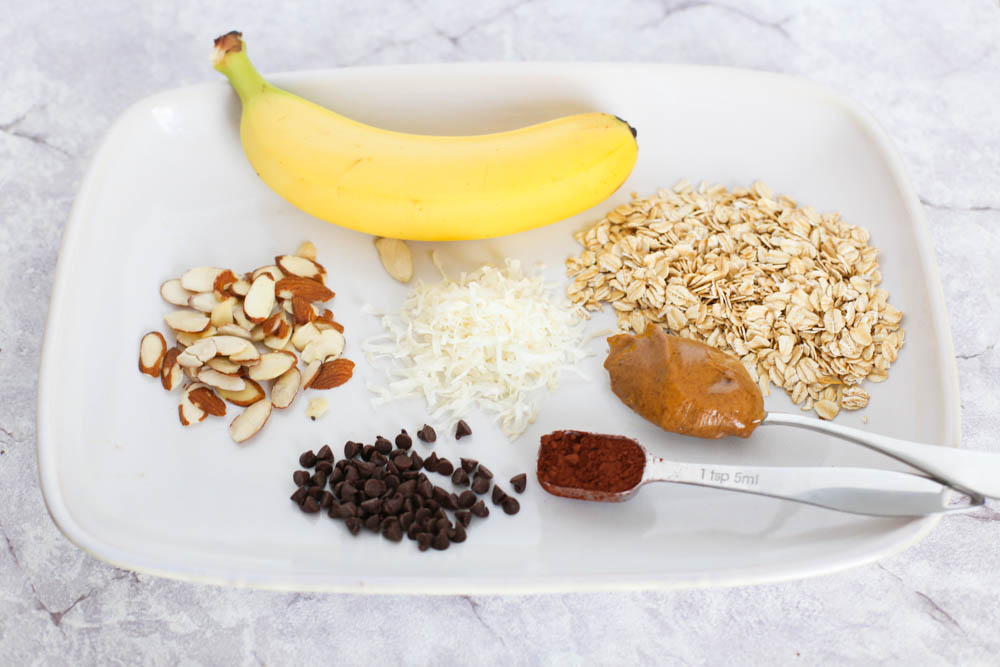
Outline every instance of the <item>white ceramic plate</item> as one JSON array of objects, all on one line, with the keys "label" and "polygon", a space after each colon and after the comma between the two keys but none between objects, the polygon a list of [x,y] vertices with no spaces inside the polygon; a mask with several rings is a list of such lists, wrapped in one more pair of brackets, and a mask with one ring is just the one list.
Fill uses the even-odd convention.
[{"label": "white ceramic plate", "polygon": [[[379,331],[363,304],[397,308],[407,290],[385,277],[369,237],[316,220],[292,208],[260,182],[244,158],[238,136],[238,102],[227,84],[220,82],[169,91],[143,100],[124,113],[107,134],[82,184],[63,241],[44,346],[38,409],[38,447],[42,486],[52,518],[69,539],[95,556],[122,567],[181,579],[283,589],[439,593],[554,591],[735,584],[776,580],[834,571],[891,554],[927,534],[937,520],[893,520],[853,516],[755,496],[664,484],[648,487],[629,504],[607,505],[566,500],[541,493],[533,474],[538,437],[558,427],[629,434],[661,454],[681,460],[786,465],[889,465],[868,451],[802,431],[769,428],[746,440],[703,441],[662,433],[623,407],[609,391],[601,364],[607,347],[601,338],[590,343],[589,382],[567,377],[559,392],[544,399],[538,421],[513,444],[483,415],[468,416],[475,434],[459,444],[446,435],[436,444],[439,455],[477,457],[503,480],[526,470],[530,481],[516,518],[498,512],[470,529],[468,541],[445,552],[420,553],[411,541],[394,544],[368,533],[354,538],[324,515],[303,516],[288,498],[299,452],[329,443],[340,456],[344,442],[419,428],[427,413],[417,401],[373,408],[364,384],[379,379],[359,353],[360,340]],[[453,273],[510,256],[547,265],[546,273],[562,287],[564,258],[578,250],[570,234],[637,191],[645,194],[684,177],[736,187],[760,178],[782,193],[866,227],[882,253],[883,284],[906,314],[907,342],[887,382],[871,386],[871,407],[838,420],[884,434],[956,447],[960,441],[957,383],[943,300],[918,202],[885,135],[861,108],[824,88],[793,78],[731,69],[631,64],[473,64],[351,69],[275,76],[278,84],[363,121],[398,130],[445,134],[499,131],[587,109],[618,113],[638,129],[640,152],[635,172],[611,201],[565,222],[500,240],[436,245]],[[219,265],[241,270],[269,263],[308,238],[315,242],[337,295],[331,307],[347,328],[347,355],[360,363],[351,383],[326,394],[333,409],[315,424],[304,417],[305,397],[272,419],[252,443],[237,447],[226,434],[230,416],[185,429],[177,422],[177,398],[136,370],[139,338],[150,329],[164,330],[158,285],[194,265]],[[414,244],[418,277],[435,280],[427,244]],[[769,410],[793,409],[784,395],[772,395],[765,403]],[[611,315],[591,320],[592,331],[611,325]]]}]

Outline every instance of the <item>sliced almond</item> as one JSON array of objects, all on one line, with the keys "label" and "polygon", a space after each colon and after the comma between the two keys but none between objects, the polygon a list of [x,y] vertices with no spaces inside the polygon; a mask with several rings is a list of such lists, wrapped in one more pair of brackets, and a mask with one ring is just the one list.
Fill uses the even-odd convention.
[{"label": "sliced almond", "polygon": [[313,381],[314,381],[323,365],[323,361],[317,360],[308,364],[302,373],[301,384],[302,390],[310,388]]},{"label": "sliced almond", "polygon": [[234,323],[246,330],[248,332],[253,328],[254,324],[246,317],[245,312],[241,303],[237,303],[233,309],[233,313]]},{"label": "sliced almond", "polygon": [[282,310],[288,314],[293,316],[294,311],[293,306],[292,299],[282,299],[281,302]]},{"label": "sliced almond", "polygon": [[175,333],[178,343],[187,347],[197,342],[198,340],[215,335],[216,331],[215,327],[210,326],[203,331],[202,332],[192,333],[176,331]]},{"label": "sliced almond", "polygon": [[275,303],[275,282],[269,275],[263,274],[255,279],[244,301],[243,308],[247,317],[251,322],[260,323],[266,320],[270,315]]},{"label": "sliced almond", "polygon": [[413,264],[410,250],[406,243],[400,239],[379,237],[375,239],[374,243],[384,268],[391,277],[402,283],[407,283],[413,276]]},{"label": "sliced almond", "polygon": [[275,381],[272,387],[271,394],[271,400],[275,408],[283,409],[288,407],[294,400],[299,390],[301,379],[301,374],[297,368],[291,368],[280,376]]},{"label": "sliced almond", "polygon": [[279,322],[278,328],[273,335],[266,336],[263,341],[266,346],[275,350],[281,350],[286,348],[289,344],[290,339],[292,335],[292,326],[287,320],[283,319]]},{"label": "sliced almond", "polygon": [[353,376],[354,362],[348,359],[339,358],[324,362],[316,377],[310,383],[310,388],[319,390],[332,388],[340,386],[347,382]]},{"label": "sliced almond", "polygon": [[155,377],[159,377],[162,370],[162,365],[167,349],[167,344],[162,334],[156,331],[147,333],[143,336],[140,342],[139,367],[140,372]]},{"label": "sliced almond", "polygon": [[233,324],[234,321],[233,310],[236,304],[236,298],[231,296],[221,301],[211,312],[210,317],[211,324],[216,327],[220,327]]},{"label": "sliced almond", "polygon": [[284,312],[279,311],[267,318],[261,325],[264,336],[270,336],[275,334],[281,322],[286,320]]},{"label": "sliced almond", "polygon": [[241,407],[245,407],[265,398],[265,392],[257,382],[248,378],[244,378],[245,386],[243,390],[239,391],[231,391],[219,388],[218,393],[221,397],[230,402]]},{"label": "sliced almond", "polygon": [[315,245],[310,241],[304,241],[298,248],[295,253],[298,256],[313,260],[317,260],[317,251]]},{"label": "sliced almond", "polygon": [[210,386],[231,391],[242,391],[245,387],[245,382],[243,378],[233,375],[222,373],[212,368],[201,368],[198,374],[198,380]]},{"label": "sliced almond", "polygon": [[281,270],[287,275],[308,278],[322,282],[325,276],[326,272],[324,267],[311,259],[295,255],[282,255],[275,258],[276,263]]},{"label": "sliced almond", "polygon": [[260,356],[260,363],[249,368],[247,374],[251,379],[259,381],[274,379],[278,377],[296,365],[297,359],[293,353],[285,351],[276,351],[278,352],[267,353]]},{"label": "sliced almond", "polygon": [[171,312],[164,316],[165,323],[172,329],[179,332],[196,333],[204,331],[210,324],[210,318],[206,315],[195,310],[185,309]]},{"label": "sliced almond", "polygon": [[220,302],[216,297],[213,291],[193,294],[189,299],[188,304],[190,307],[203,313],[211,313]]},{"label": "sliced almond", "polygon": [[285,277],[281,270],[276,265],[269,265],[255,269],[251,274],[250,282],[255,281],[260,276],[266,274],[270,276],[275,283]]},{"label": "sliced almond", "polygon": [[188,400],[207,414],[215,416],[224,416],[226,413],[226,407],[224,402],[208,387],[198,387],[190,392],[188,396]]},{"label": "sliced almond", "polygon": [[302,361],[307,364],[317,360],[326,361],[332,358],[338,358],[343,351],[345,346],[345,340],[343,335],[334,329],[329,329],[324,331],[317,337],[309,342],[302,351]]},{"label": "sliced almond", "polygon": [[251,287],[251,283],[244,279],[239,279],[230,287],[230,291],[237,296],[245,297]]},{"label": "sliced almond", "polygon": [[244,366],[256,365],[260,360],[261,355],[252,342],[247,341],[243,349],[235,353],[228,355],[230,360],[237,362]]},{"label": "sliced almond", "polygon": [[180,353],[177,358],[178,364],[185,369],[197,369],[204,365],[204,363],[200,358],[195,355],[188,353],[186,349]]},{"label": "sliced almond", "polygon": [[264,340],[265,336],[261,325],[256,325],[251,331],[251,341],[256,342],[261,342]]},{"label": "sliced almond", "polygon": [[316,327],[314,323],[310,322],[296,327],[292,336],[291,341],[295,348],[301,351],[313,340],[320,336],[320,330]]},{"label": "sliced almond", "polygon": [[344,327],[333,319],[333,313],[329,309],[325,309],[317,317],[314,321],[314,323],[319,330],[336,329],[339,333],[344,333]]},{"label": "sliced almond", "polygon": [[222,301],[228,296],[232,296],[231,288],[233,284],[237,282],[238,279],[231,269],[225,269],[218,274],[213,282],[213,290],[219,300]]},{"label": "sliced almond", "polygon": [[183,288],[193,292],[209,292],[213,290],[215,280],[223,270],[215,267],[197,267],[187,271],[181,276],[180,281]]},{"label": "sliced almond", "polygon": [[306,300],[300,297],[292,297],[291,302],[293,319],[296,324],[302,324],[310,322],[317,318],[317,309],[310,303]]},{"label": "sliced almond", "polygon": [[178,408],[179,416],[181,424],[185,426],[203,421],[209,414],[191,401],[191,393],[200,388],[205,388],[205,384],[193,383],[187,387],[182,395]]},{"label": "sliced almond", "polygon": [[236,375],[242,366],[238,363],[234,362],[224,357],[217,356],[205,362],[207,366],[221,373],[232,375]]},{"label": "sliced almond", "polygon": [[231,438],[238,443],[246,441],[260,431],[270,416],[272,409],[272,403],[265,399],[253,403],[234,419],[229,428]]},{"label": "sliced almond", "polygon": [[219,337],[211,337],[201,339],[185,349],[184,354],[196,356],[203,364],[219,354],[216,341]]},{"label": "sliced almond", "polygon": [[188,306],[188,300],[193,293],[183,288],[180,279],[171,279],[162,284],[160,290],[161,297],[167,302],[179,306]]},{"label": "sliced almond", "polygon": [[282,279],[276,283],[275,290],[278,297],[284,299],[289,299],[297,296],[309,302],[326,302],[336,295],[324,285],[316,280],[296,276]]},{"label": "sliced almond", "polygon": [[324,398],[315,398],[310,400],[305,415],[314,421],[320,417],[328,411],[328,401]]},{"label": "sliced almond", "polygon": [[248,340],[251,338],[250,330],[244,328],[234,323],[235,324],[227,324],[223,325],[218,328],[218,334],[223,335],[239,337]]},{"label": "sliced almond", "polygon": [[166,352],[163,361],[161,373],[161,383],[164,389],[171,392],[175,387],[179,386],[183,375],[183,369],[177,361],[179,355],[182,351],[177,347],[173,347]]},{"label": "sliced almond", "polygon": [[246,339],[238,336],[230,335],[216,335],[210,339],[215,346],[219,355],[230,357],[242,353],[248,348],[253,348],[253,345]]},{"label": "sliced almond", "polygon": [[[187,367],[181,366],[183,373],[187,378],[193,382],[197,382],[197,374],[200,368],[201,367]],[[177,359],[180,360],[180,354]]]}]

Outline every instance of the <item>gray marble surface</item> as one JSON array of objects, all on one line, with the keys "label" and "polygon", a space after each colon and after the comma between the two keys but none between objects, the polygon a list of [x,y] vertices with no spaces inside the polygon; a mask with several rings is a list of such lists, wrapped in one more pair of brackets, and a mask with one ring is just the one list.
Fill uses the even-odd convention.
[{"label": "gray marble surface", "polygon": [[36,378],[41,338],[62,229],[86,163],[105,130],[129,103],[162,89],[217,78],[206,62],[212,36],[236,26],[267,48],[267,71],[364,64],[496,60],[616,60],[695,63],[757,68],[801,75],[841,90],[870,109],[895,141],[926,208],[944,285],[961,377],[964,447],[1000,452],[1000,261],[1000,85],[1000,7],[995,0],[884,2],[760,0],[594,2],[523,0],[367,3],[237,3],[209,8],[191,1],[157,2],[7,2],[0,25],[0,480],[0,665],[406,663],[428,664],[996,664],[1000,659],[1000,515],[995,506],[947,519],[923,542],[880,563],[812,580],[737,589],[515,597],[379,597],[283,594],[185,584],[117,570],[84,554],[63,538],[46,513],[37,482],[34,436]]}]

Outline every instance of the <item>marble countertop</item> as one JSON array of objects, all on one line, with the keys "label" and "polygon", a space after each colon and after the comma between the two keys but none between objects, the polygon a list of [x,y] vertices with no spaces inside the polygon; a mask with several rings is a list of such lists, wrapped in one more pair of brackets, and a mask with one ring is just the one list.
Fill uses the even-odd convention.
[{"label": "marble countertop", "polygon": [[615,3],[527,0],[301,4],[253,2],[209,9],[203,3],[41,2],[9,6],[0,31],[0,287],[0,664],[20,664],[369,664],[409,662],[424,664],[859,664],[996,664],[1000,650],[1000,514],[995,503],[970,514],[948,517],[924,541],[882,562],[815,579],[737,589],[502,597],[381,597],[287,594],[185,584],[115,569],[86,555],[62,537],[46,512],[37,481],[34,438],[36,379],[53,269],[77,185],[100,138],[127,104],[162,89],[216,78],[206,65],[211,37],[234,26],[271,45],[267,71],[387,63],[517,60],[590,60],[676,62],[756,68],[802,75],[844,92],[870,109],[896,143],[923,202],[940,266],[960,371],[964,447],[1000,452],[1000,264],[994,257],[1000,241],[1000,12],[997,0],[891,3],[852,2],[631,0]]}]

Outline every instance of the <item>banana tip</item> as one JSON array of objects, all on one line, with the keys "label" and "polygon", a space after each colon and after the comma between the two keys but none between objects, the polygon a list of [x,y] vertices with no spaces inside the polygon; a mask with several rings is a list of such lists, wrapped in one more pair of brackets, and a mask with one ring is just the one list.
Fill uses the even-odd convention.
[{"label": "banana tip", "polygon": [[619,116],[616,115],[615,118],[616,118],[627,126],[631,132],[633,137],[637,139],[637,132],[636,128],[632,126],[625,120]]}]

